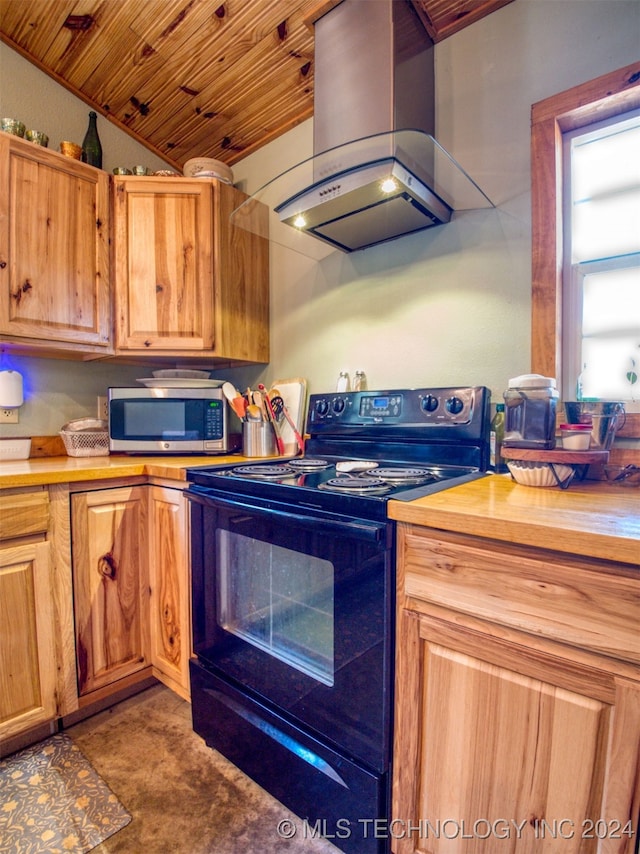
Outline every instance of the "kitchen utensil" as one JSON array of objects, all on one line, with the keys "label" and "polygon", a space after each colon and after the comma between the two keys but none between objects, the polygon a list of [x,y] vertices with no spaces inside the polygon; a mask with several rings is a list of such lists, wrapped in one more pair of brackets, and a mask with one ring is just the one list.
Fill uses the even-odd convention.
[{"label": "kitchen utensil", "polygon": [[358,461],[344,461],[336,463],[336,472],[356,472],[369,471],[379,467],[379,463],[374,461],[356,460]]},{"label": "kitchen utensil", "polygon": [[242,427],[243,443],[243,455],[247,457],[257,457],[274,456],[276,453],[276,448],[275,435],[271,425],[264,421],[252,421],[250,420],[243,423]]},{"label": "kitchen utensil", "polygon": [[[306,415],[306,396],[307,384],[305,379],[296,377],[288,379],[277,379],[273,381],[272,387],[280,392],[286,407],[298,431],[302,435],[304,430]],[[290,424],[286,422],[281,425],[280,431],[284,442],[286,454],[295,454],[297,447],[296,439]]]},{"label": "kitchen utensil", "polygon": [[248,404],[246,416],[248,421],[257,422],[264,421],[263,416],[262,407],[252,403]]},{"label": "kitchen utensil", "polygon": [[246,415],[247,403],[245,399],[239,392],[232,383],[225,381],[222,385],[222,390],[233,411],[240,419],[244,419]]},{"label": "kitchen utensil", "polygon": [[575,402],[565,401],[564,406],[568,423],[573,425],[580,424],[591,424],[591,434],[590,447],[605,450],[610,448],[615,436],[616,431],[624,426],[626,416],[623,403],[614,401],[581,401]]},{"label": "kitchen utensil", "polygon": [[263,395],[260,391],[252,391],[252,403],[260,408],[262,420],[268,421],[268,414],[266,411]]},{"label": "kitchen utensil", "polygon": [[278,389],[272,389],[269,393],[272,406],[278,422],[281,420],[280,415],[284,416],[292,430],[295,438],[296,444],[301,454],[304,453],[304,441],[291,416]]},{"label": "kitchen utensil", "polygon": [[285,448],[283,440],[280,433],[274,411],[266,388],[263,384],[259,384],[258,387],[263,394],[265,403],[275,438],[277,448],[280,455],[285,455]]},{"label": "kitchen utensil", "polygon": [[625,486],[640,486],[640,466],[633,464],[629,464],[625,466],[615,465],[605,465],[604,470],[607,480]]}]

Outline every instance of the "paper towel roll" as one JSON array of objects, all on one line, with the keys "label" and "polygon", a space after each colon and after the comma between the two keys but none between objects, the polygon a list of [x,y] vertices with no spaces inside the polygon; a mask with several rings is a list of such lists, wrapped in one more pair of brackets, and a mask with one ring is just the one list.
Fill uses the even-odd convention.
[{"label": "paper towel roll", "polygon": [[12,370],[2,370],[0,373],[0,408],[16,408],[22,405],[24,400],[23,393],[23,378],[20,372]]}]

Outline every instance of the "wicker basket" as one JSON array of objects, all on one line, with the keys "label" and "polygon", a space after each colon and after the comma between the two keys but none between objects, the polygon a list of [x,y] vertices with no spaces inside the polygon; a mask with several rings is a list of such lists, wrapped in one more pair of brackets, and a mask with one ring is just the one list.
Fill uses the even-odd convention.
[{"label": "wicker basket", "polygon": [[106,422],[98,419],[85,418],[67,422],[60,431],[60,435],[64,443],[67,454],[74,457],[89,456],[104,456],[109,454],[109,436]]}]

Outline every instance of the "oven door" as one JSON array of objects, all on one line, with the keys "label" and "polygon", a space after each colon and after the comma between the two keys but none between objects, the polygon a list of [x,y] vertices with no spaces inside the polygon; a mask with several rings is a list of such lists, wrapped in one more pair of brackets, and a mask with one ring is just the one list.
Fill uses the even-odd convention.
[{"label": "oven door", "polygon": [[391,730],[393,582],[393,525],[339,517],[318,511],[288,509],[271,501],[262,505],[257,498],[230,499],[227,494],[199,494],[196,486],[186,492],[192,503],[192,570],[194,651],[201,666],[290,722],[377,773],[389,768]]}]

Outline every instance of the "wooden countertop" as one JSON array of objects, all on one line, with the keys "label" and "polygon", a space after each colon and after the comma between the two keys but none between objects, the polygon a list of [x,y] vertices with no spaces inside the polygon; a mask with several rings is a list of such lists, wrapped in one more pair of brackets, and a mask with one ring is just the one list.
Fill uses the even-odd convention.
[{"label": "wooden countertop", "polygon": [[507,475],[489,475],[483,478],[409,502],[394,500],[389,501],[389,517],[396,520],[434,528],[598,558],[640,565],[640,487],[616,486],[600,481],[572,482],[568,489],[531,487],[517,484]]},{"label": "wooden countertop", "polygon": [[[598,481],[572,482],[568,489],[528,487],[514,483],[508,475],[491,475],[411,502],[390,500],[389,517],[395,520],[461,533],[638,565],[640,561],[640,488],[617,486]],[[0,489],[139,476],[157,477],[185,481],[187,467],[222,465],[246,462],[247,458],[236,454],[216,456],[182,456],[178,457],[113,455],[98,457],[43,457],[20,461],[0,461]]]},{"label": "wooden countertop", "polygon": [[141,475],[186,481],[185,469],[189,467],[223,465],[246,462],[247,458],[235,454],[231,455],[171,456],[139,456],[117,455],[86,457],[71,457],[67,456],[30,458],[22,461],[0,461],[0,489],[4,488],[127,477]]}]

